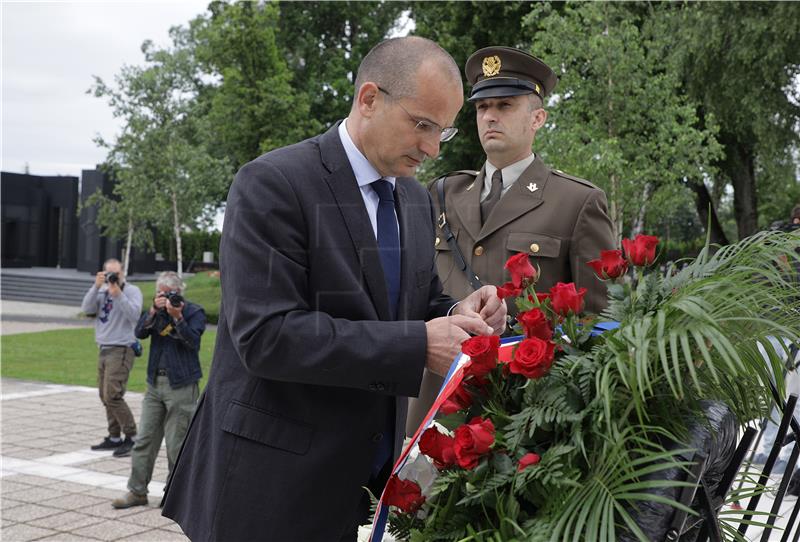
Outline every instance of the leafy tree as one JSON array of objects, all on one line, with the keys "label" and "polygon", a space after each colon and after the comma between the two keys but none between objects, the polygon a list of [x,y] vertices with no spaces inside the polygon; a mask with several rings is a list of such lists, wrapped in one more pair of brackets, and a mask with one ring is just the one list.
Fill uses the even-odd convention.
[{"label": "leafy tree", "polygon": [[227,156],[236,169],[264,152],[313,136],[348,114],[352,98],[355,73],[364,55],[393,29],[403,5],[399,3],[371,2],[246,2],[232,3],[216,1],[209,4],[209,11],[193,20],[185,31],[184,46],[193,52],[197,61],[197,79],[204,82],[200,91],[200,113],[206,117],[208,130],[205,136],[219,156]]},{"label": "leafy tree", "polygon": [[[739,239],[749,235],[776,218],[785,218],[800,194],[797,171],[798,126],[800,122],[800,88],[797,83],[800,75],[800,4],[789,2],[735,2],[731,3],[691,3],[674,10],[671,33],[675,36],[674,47],[683,71],[683,79],[688,96],[699,104],[699,118],[712,118],[719,126],[719,139],[724,151],[718,162],[719,173],[714,176],[714,184],[733,187],[734,207]],[[759,220],[759,213],[769,214],[765,219]]]},{"label": "leafy tree", "polygon": [[[98,190],[88,197],[82,207],[98,206],[98,213],[95,221],[100,230],[101,235],[115,239],[125,239],[125,247],[122,261],[124,274],[128,275],[131,248],[152,249],[154,245],[152,226],[157,220],[149,211],[153,209],[149,204],[150,194],[142,191],[145,186],[135,179],[136,172],[126,168],[115,171],[106,164],[103,168],[109,171],[113,179],[125,181],[114,183],[111,197]],[[97,140],[100,144],[105,145],[101,138]]]},{"label": "leafy tree", "polygon": [[279,2],[280,16],[276,38],[280,49],[293,75],[293,89],[306,95],[310,103],[309,115],[318,125],[307,135],[312,135],[348,115],[353,97],[355,77],[359,64],[370,49],[395,31],[405,4],[400,2],[348,1],[328,2],[314,1],[310,2]]},{"label": "leafy tree", "polygon": [[124,120],[124,129],[113,143],[100,142],[109,148],[107,162],[116,174],[115,195],[120,198],[116,201],[96,195],[95,201],[100,205],[100,217],[116,217],[105,226],[119,232],[118,222],[127,220],[128,246],[138,239],[150,241],[149,234],[141,231],[142,226],[170,227],[175,237],[178,257],[178,274],[182,273],[181,232],[188,226],[209,220],[215,208],[208,202],[214,202],[225,184],[231,168],[226,161],[213,158],[196,135],[203,132],[203,119],[193,114],[196,103],[196,82],[193,77],[194,67],[190,53],[186,48],[157,49],[148,41],[141,46],[145,57],[145,67],[125,66],[115,80],[117,86],[113,87],[96,77],[91,91],[98,97],[106,97],[116,116]]},{"label": "leafy tree", "polygon": [[207,129],[203,135],[218,157],[226,157],[235,169],[266,151],[301,140],[318,127],[317,121],[309,116],[309,105],[307,96],[293,87],[292,73],[287,66],[285,55],[277,46],[277,38],[280,9],[276,3],[243,2],[229,3],[216,1],[209,4],[209,12],[194,19],[185,30],[181,48],[192,52],[196,61],[194,77],[203,82],[199,95],[198,114],[204,115]]},{"label": "leafy tree", "polygon": [[714,137],[712,119],[707,119],[705,128],[699,125],[695,106],[680,95],[681,81],[676,72],[663,58],[672,45],[671,36],[665,32],[663,8],[657,5],[601,3],[566,4],[560,12],[548,4],[536,5],[525,21],[541,28],[534,36],[534,52],[557,71],[559,83],[549,102],[550,120],[539,136],[537,146],[547,161],[560,168],[593,181],[605,189],[609,199],[609,212],[619,236],[639,233],[643,229],[649,202],[684,179],[702,179],[713,171],[712,163],[720,154]]}]

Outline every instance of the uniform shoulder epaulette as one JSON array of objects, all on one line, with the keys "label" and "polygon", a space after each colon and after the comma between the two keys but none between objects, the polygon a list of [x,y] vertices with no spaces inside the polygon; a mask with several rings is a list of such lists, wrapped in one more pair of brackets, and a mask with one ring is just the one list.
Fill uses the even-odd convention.
[{"label": "uniform shoulder epaulette", "polygon": [[455,170],[435,178],[430,182],[428,186],[431,187],[435,186],[436,182],[440,179],[444,178],[445,179],[461,175],[466,175],[470,176],[474,178],[479,174],[479,170]]},{"label": "uniform shoulder epaulette", "polygon": [[591,188],[598,189],[598,187],[589,181],[581,178],[570,175],[560,170],[556,169],[551,169],[552,173],[560,177],[582,184]]}]

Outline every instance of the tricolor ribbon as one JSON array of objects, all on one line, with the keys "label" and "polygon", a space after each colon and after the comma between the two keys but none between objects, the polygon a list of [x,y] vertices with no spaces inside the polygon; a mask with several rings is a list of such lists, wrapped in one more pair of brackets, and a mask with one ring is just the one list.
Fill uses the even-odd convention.
[{"label": "tricolor ribbon", "polygon": [[[392,469],[392,475],[397,474],[406,463],[411,451],[418,446],[418,442],[422,434],[432,423],[441,406],[461,383],[464,377],[464,365],[470,358],[464,354],[460,354],[452,363],[437,397],[407,446],[406,446]],[[384,489],[376,509],[369,542],[381,542],[385,530],[388,517],[389,507],[384,504],[385,491]],[[500,362],[510,361],[513,351],[513,346],[522,340],[522,337],[510,337],[501,340],[501,345],[498,355]]]}]

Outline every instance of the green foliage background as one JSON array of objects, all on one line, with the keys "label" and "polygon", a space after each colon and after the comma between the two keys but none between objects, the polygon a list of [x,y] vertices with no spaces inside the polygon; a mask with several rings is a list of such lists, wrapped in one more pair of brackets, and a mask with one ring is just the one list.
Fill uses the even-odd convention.
[{"label": "green foliage background", "polygon": [[[109,162],[121,181],[115,201],[99,201],[107,233],[119,237],[134,223],[133,244],[151,244],[150,230],[171,231],[157,220],[165,211],[140,203],[151,186],[166,187],[177,171],[190,173],[181,185],[187,201],[183,229],[205,229],[209,215],[221,204],[237,169],[260,154],[315,135],[348,115],[357,65],[373,45],[388,37],[410,33],[432,38],[450,52],[460,67],[476,49],[492,45],[518,46],[549,62],[561,79],[546,107],[550,116],[533,147],[549,165],[586,178],[606,190],[620,238],[646,230],[678,245],[695,246],[711,222],[712,240],[725,245],[788,217],[791,207],[800,200],[798,173],[800,105],[800,4],[788,2],[683,3],[671,2],[214,2],[203,13],[171,31],[171,46],[160,48],[144,43],[144,67],[123,67],[114,87],[98,80],[92,91],[105,98],[126,121],[126,129],[116,141],[102,141],[109,149]],[[417,174],[422,183],[453,169],[479,169],[485,160],[477,137],[472,106],[467,104],[457,119],[459,137],[442,146],[440,157],[426,162]],[[178,104],[156,100],[160,94],[147,91],[170,85],[180,98]],[[161,124],[152,124],[153,112],[169,113]]]}]

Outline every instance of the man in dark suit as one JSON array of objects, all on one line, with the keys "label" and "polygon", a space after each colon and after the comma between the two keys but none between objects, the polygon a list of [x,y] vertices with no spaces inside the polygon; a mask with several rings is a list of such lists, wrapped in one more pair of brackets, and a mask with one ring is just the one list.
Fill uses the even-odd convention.
[{"label": "man in dark suit", "polygon": [[[487,158],[481,171],[458,171],[433,182],[430,187],[439,217],[442,211],[438,184],[442,183],[446,222],[456,242],[450,242],[441,220],[435,241],[437,269],[446,293],[461,298],[474,290],[472,276],[477,275],[483,284],[501,285],[511,279],[503,265],[511,255],[526,253],[540,273],[535,289],[544,294],[557,282],[574,282],[578,288],[586,287],[586,311],[598,313],[607,305],[606,286],[586,263],[599,257],[602,250],[611,250],[618,246],[608,213],[605,193],[590,182],[548,167],[532,149],[536,134],[544,125],[548,115],[542,103],[555,86],[558,79],[552,69],[539,59],[523,51],[508,47],[494,46],[477,50],[466,62],[465,73],[472,88],[468,101],[474,104],[479,137]],[[418,399],[411,401],[406,430],[411,434],[431,405],[443,380],[438,375],[426,372]],[[517,313],[512,302],[508,312]]]},{"label": "man in dark suit", "polygon": [[432,41],[414,37],[388,40],[375,47],[364,59],[357,74],[354,101],[348,118],[318,137],[268,153],[244,166],[238,173],[229,194],[221,244],[222,307],[212,372],[166,491],[163,515],[175,519],[192,540],[355,541],[358,525],[366,520],[368,500],[364,486],[379,495],[400,450],[409,396],[417,395],[424,367],[443,375],[468,334],[502,333],[506,311],[492,286],[479,290],[456,305],[443,291],[434,266],[434,222],[429,193],[411,177],[422,160],[438,155],[440,142],[453,136],[451,126],[464,100],[459,71],[451,57]]}]

